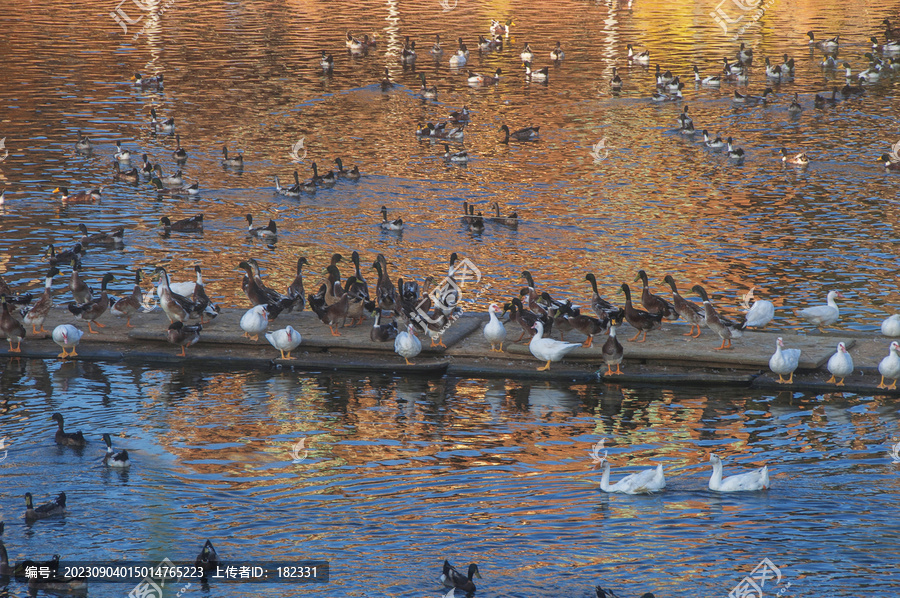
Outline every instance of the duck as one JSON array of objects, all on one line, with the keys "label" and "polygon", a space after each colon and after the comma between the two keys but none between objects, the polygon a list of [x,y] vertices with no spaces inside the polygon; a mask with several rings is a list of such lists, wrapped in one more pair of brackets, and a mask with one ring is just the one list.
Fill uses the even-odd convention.
[{"label": "duck", "polygon": [[271,333],[266,333],[265,336],[270,344],[281,352],[281,359],[288,360],[297,359],[291,356],[291,352],[299,346],[302,340],[301,335],[292,326],[288,326],[283,329],[275,331]]},{"label": "duck", "polygon": [[227,167],[238,168],[242,168],[244,163],[244,158],[242,152],[236,155],[228,156],[228,150],[227,146],[223,146],[222,150],[223,158],[221,161],[222,166]]},{"label": "duck", "polygon": [[[776,349],[774,354],[770,357],[769,364],[770,370],[778,375],[778,382],[785,384],[793,384],[793,373],[798,367],[801,350],[797,349],[785,349],[782,337],[778,337],[776,341]],[[784,375],[790,375],[787,380],[782,379]]]},{"label": "duck", "polygon": [[498,35],[509,36],[511,26],[515,25],[512,19],[508,19],[504,22],[492,19],[490,31],[492,35]]},{"label": "duck", "polygon": [[803,108],[799,101],[798,95],[796,92],[792,101],[788,108],[788,112],[793,115],[796,115],[802,112]]},{"label": "duck", "polygon": [[885,169],[889,171],[896,171],[900,170],[900,161],[892,161],[891,157],[886,153],[882,154],[878,161],[882,163]]},{"label": "duck", "polygon": [[[27,331],[23,325],[13,317],[9,310],[6,295],[0,295],[0,329],[9,343],[9,353],[21,353],[21,341],[25,338]],[[17,343],[15,348],[13,348],[13,342]]]},{"label": "duck", "polygon": [[164,74],[160,73],[158,76],[144,77],[139,73],[135,73],[132,79],[135,85],[143,88],[148,87],[154,87],[159,90],[163,89],[164,83]]},{"label": "duck", "polygon": [[[624,348],[618,340],[616,334],[616,321],[613,321],[609,328],[609,335],[601,348],[601,354],[608,367],[608,370],[605,375],[619,375],[623,374],[620,367],[622,361],[624,357]],[[614,373],[611,368],[612,365],[616,365],[617,369]]]},{"label": "duck", "polygon": [[900,337],[900,314],[894,314],[883,320],[880,327],[882,335],[890,337]]},{"label": "duck", "polygon": [[559,361],[566,355],[575,349],[581,347],[582,343],[569,343],[555,340],[548,338],[543,338],[544,326],[539,318],[532,327],[536,331],[529,344],[529,349],[533,356],[542,361],[546,361],[545,365],[536,369],[539,371],[545,371],[549,370],[551,362]]},{"label": "duck", "polygon": [[108,310],[110,302],[107,292],[107,286],[109,282],[115,279],[111,273],[106,273],[103,278],[101,285],[101,296],[82,304],[78,304],[73,302],[68,305],[69,311],[76,317],[88,322],[88,328],[90,333],[99,333],[99,331],[94,331],[91,324],[95,324],[102,328],[106,326],[95,321],[100,317]]},{"label": "duck", "polygon": [[404,228],[404,223],[401,217],[392,220],[388,220],[386,206],[382,206],[380,211],[382,216],[382,220],[380,225],[383,230],[394,231],[402,231]]},{"label": "duck", "polygon": [[438,58],[443,55],[443,48],[441,47],[440,36],[439,34],[435,34],[435,42],[430,50],[430,54],[437,59]]},{"label": "duck", "polygon": [[301,256],[297,261],[295,278],[288,287],[287,292],[287,297],[291,302],[285,307],[285,311],[292,312],[295,308],[299,307],[299,313],[304,310],[306,298],[303,283],[303,276],[302,269],[304,265],[310,264],[305,256]]},{"label": "duck", "polygon": [[815,306],[806,308],[801,310],[795,310],[795,315],[817,326],[820,330],[825,326],[836,323],[840,317],[840,311],[836,303],[835,298],[845,298],[839,291],[828,291],[826,298],[826,305]]},{"label": "duck", "polygon": [[32,494],[29,492],[25,494],[26,505],[25,518],[26,522],[42,519],[65,514],[66,506],[66,497],[65,492],[61,492],[55,500],[36,507],[34,507]]},{"label": "duck", "polygon": [[379,254],[372,266],[376,271],[378,275],[378,280],[376,284],[376,301],[380,310],[385,310],[392,311],[398,304],[398,300],[395,288],[388,274],[386,260],[382,254]]},{"label": "duck", "polygon": [[730,136],[726,141],[727,152],[728,154],[728,158],[737,162],[742,162],[744,158],[744,152],[742,148],[734,148],[733,144],[733,140]]},{"label": "duck", "polygon": [[443,155],[444,160],[452,163],[461,164],[468,163],[469,160],[467,151],[463,150],[458,152],[451,152],[448,143],[444,143],[445,154]]},{"label": "duck", "polygon": [[591,349],[594,336],[607,332],[610,328],[611,322],[608,317],[597,318],[584,314],[574,312],[570,304],[567,303],[558,310],[562,312],[571,328],[588,337],[583,343],[582,347]]},{"label": "duck", "polygon": [[632,495],[639,494],[648,494],[662,490],[666,484],[662,464],[658,464],[655,468],[648,469],[628,475],[612,485],[609,484],[610,466],[605,454],[601,460],[602,466],[602,475],[600,485],[601,490],[608,493],[620,493]]},{"label": "duck", "polygon": [[502,69],[497,68],[494,75],[483,75],[472,71],[468,71],[467,82],[469,85],[476,86],[483,86],[497,84],[501,78],[502,73]]},{"label": "duck", "polygon": [[277,237],[277,226],[274,220],[270,219],[268,225],[264,227],[253,227],[253,220],[251,214],[246,214],[245,217],[248,223],[248,228],[247,233],[249,236],[261,239],[272,239]]},{"label": "duck", "polygon": [[720,492],[755,491],[766,489],[770,487],[767,465],[757,470],[741,474],[725,477],[723,480],[723,468],[721,459],[716,454],[711,454],[709,459],[713,467],[713,471],[708,486],[710,490]]},{"label": "duck", "polygon": [[500,143],[508,144],[510,139],[513,139],[517,141],[533,141],[538,139],[540,127],[527,127],[511,132],[507,124],[502,125],[500,130],[504,133],[504,138]]},{"label": "duck", "polygon": [[82,135],[80,129],[77,133],[77,139],[75,145],[76,151],[83,153],[87,153],[93,151],[93,144],[88,136]]},{"label": "duck", "polygon": [[440,580],[445,586],[463,591],[470,595],[476,591],[476,587],[473,581],[474,577],[482,578],[476,563],[471,563],[468,568],[466,576],[464,576],[449,563],[450,562],[445,559]]},{"label": "duck", "polygon": [[178,165],[184,165],[188,158],[188,154],[181,145],[180,140],[180,135],[176,135],[176,149],[173,151],[172,156],[175,161]]},{"label": "duck", "polygon": [[390,77],[389,69],[386,66],[384,69],[384,75],[380,83],[381,91],[384,92],[390,91],[394,88],[394,84]]},{"label": "duck", "polygon": [[721,85],[721,77],[717,76],[708,76],[704,78],[701,77],[699,69],[695,64],[693,67],[695,82],[696,82],[704,86],[713,87],[717,87]]},{"label": "duck", "polygon": [[808,157],[805,153],[801,153],[794,155],[796,156],[791,157],[785,148],[781,148],[780,152],[782,156],[782,162],[788,164],[799,166],[808,166],[810,162]]},{"label": "duck", "polygon": [[731,320],[720,315],[711,303],[704,288],[698,284],[693,286],[692,290],[700,296],[703,302],[707,327],[717,333],[722,340],[722,345],[715,350],[732,348],[731,340],[742,336],[742,331],[740,325]]},{"label": "duck", "polygon": [[131,153],[127,150],[123,150],[121,145],[121,141],[117,140],[116,145],[117,150],[114,155],[114,159],[121,164],[125,164],[130,163],[131,157]]},{"label": "duck", "polygon": [[426,77],[425,73],[419,73],[421,85],[419,92],[420,97],[424,99],[437,99],[438,95],[438,90],[437,86],[428,87],[426,81]]},{"label": "duck", "polygon": [[585,274],[585,281],[589,282],[592,288],[592,293],[591,306],[596,315],[600,318],[606,317],[613,321],[621,321],[625,316],[624,309],[618,307],[602,298],[599,294],[595,275],[592,273]]},{"label": "duck", "polygon": [[70,264],[72,272],[68,287],[71,292],[76,303],[86,303],[92,300],[92,290],[81,278],[77,271],[81,270],[78,259],[71,259]]},{"label": "duck", "polygon": [[109,433],[104,433],[102,436],[107,448],[102,463],[107,466],[117,468],[128,468],[131,464],[127,450],[116,452],[113,450],[112,445],[111,438]]},{"label": "duck", "polygon": [[53,190],[53,193],[60,193],[61,195],[60,200],[67,203],[83,203],[96,201],[101,199],[101,189],[95,189],[88,191],[78,191],[80,192],[70,194],[67,187],[58,187]]},{"label": "duck", "polygon": [[688,105],[684,105],[682,113],[676,118],[681,128],[685,128],[693,125],[693,121],[688,112]]},{"label": "duck", "polygon": [[[178,321],[182,322],[188,318],[190,314],[196,311],[196,306],[191,300],[172,289],[169,277],[165,268],[160,266],[155,269],[153,276],[159,278],[157,293],[159,296],[159,304],[171,323]],[[191,287],[191,294],[193,291],[193,284]]]},{"label": "duck", "polygon": [[243,336],[257,342],[260,333],[264,332],[267,328],[269,319],[266,309],[266,305],[262,304],[253,307],[245,312],[240,321],[240,327],[244,332]]},{"label": "duck", "polygon": [[[357,165],[348,171],[344,168],[342,158],[338,157],[334,160],[337,167],[336,176],[352,181],[357,181],[361,178],[361,174]],[[435,88],[434,87],[436,93],[436,86]]]},{"label": "duck", "polygon": [[524,62],[530,62],[534,59],[534,54],[530,47],[530,46],[527,42],[523,50],[520,54],[520,59]]},{"label": "duck", "polygon": [[313,170],[313,176],[311,180],[317,185],[326,188],[333,187],[336,183],[336,178],[333,171],[329,170],[325,175],[318,175],[318,167],[315,161],[310,164]]},{"label": "duck", "polygon": [[[701,325],[705,324],[705,310],[695,303],[684,298],[678,291],[673,277],[667,274],[664,279],[665,283],[669,284],[673,294],[673,308],[678,315],[690,324],[690,331],[683,336],[698,337],[701,333]],[[694,335],[694,329],[695,325],[697,329]]]},{"label": "duck", "polygon": [[496,50],[503,50],[503,42],[502,37],[494,37],[491,39],[486,38],[483,36],[479,35],[478,46],[480,52],[486,52]]},{"label": "duck", "polygon": [[421,343],[415,334],[415,326],[411,323],[407,325],[407,330],[399,332],[396,337],[394,343],[394,349],[397,354],[404,358],[407,365],[415,365],[408,360],[414,358],[421,352],[422,348]]},{"label": "duck", "polygon": [[324,73],[329,73],[333,72],[334,64],[334,60],[332,55],[327,53],[323,50],[321,53],[320,65]]},{"label": "duck", "polygon": [[[329,326],[332,336],[342,336],[336,329],[340,326],[345,325],[349,310],[350,293],[343,293],[332,305],[326,305],[326,301],[323,292],[321,297],[317,294],[309,294],[307,298],[311,309],[319,318],[323,323]],[[334,291],[342,290],[338,280],[334,284]],[[333,266],[329,266],[330,269],[337,269]]]},{"label": "duck", "polygon": [[168,195],[174,197],[187,197],[199,194],[199,182],[196,182],[191,185],[186,187],[166,188],[158,177],[155,176],[151,178],[150,182],[155,188],[156,192],[160,195]]},{"label": "duck", "polygon": [[555,48],[551,51],[550,55],[550,59],[555,62],[559,62],[563,60],[565,56],[565,54],[561,47],[561,43],[557,40]]},{"label": "duck", "polygon": [[113,163],[113,180],[135,183],[140,180],[140,175],[137,168],[133,167],[128,171],[122,172],[119,162],[114,160]]},{"label": "duck", "polygon": [[790,77],[794,75],[795,62],[793,58],[789,58],[786,52],[783,56],[783,63],[780,65],[781,69],[781,73],[783,76]]},{"label": "duck", "polygon": [[122,244],[124,239],[124,227],[120,227],[108,232],[101,232],[92,234],[88,234],[88,229],[84,223],[80,223],[77,228],[82,234],[80,241],[81,245],[86,248],[92,245],[117,246]]},{"label": "duck", "polygon": [[610,82],[610,87],[613,93],[617,93],[622,91],[623,85],[623,81],[618,73],[617,68],[613,66],[613,76]]},{"label": "duck", "polygon": [[[39,333],[47,333],[48,331],[44,329],[43,324],[46,318],[53,306],[53,301],[51,291],[52,281],[53,277],[59,274],[59,270],[55,267],[51,267],[45,278],[45,285],[43,294],[41,296],[24,315],[24,324],[32,326],[32,332],[35,336]],[[40,325],[40,330],[35,329]]]},{"label": "duck", "polygon": [[175,128],[175,121],[174,116],[164,120],[159,120],[155,108],[151,108],[151,128],[156,132],[166,134],[170,134],[174,132]]},{"label": "duck", "polygon": [[750,302],[753,298],[755,287],[752,287],[743,297],[742,305],[746,311],[745,318],[742,328],[757,327],[761,327],[766,325],[773,319],[775,311],[774,303],[770,301],[757,299],[751,306]]},{"label": "duck", "polygon": [[[881,380],[877,388],[882,389],[897,390],[897,381],[900,376],[900,343],[894,341],[890,344],[888,355],[881,360],[878,366],[878,370],[881,375]],[[885,382],[886,378],[893,381],[889,386]]]},{"label": "duck", "polygon": [[870,37],[872,44],[872,48],[877,51],[879,50],[886,54],[895,53],[900,52],[900,42],[891,40],[890,38],[886,38],[884,45],[879,44],[877,37]]},{"label": "duck", "polygon": [[203,219],[204,217],[202,213],[191,217],[177,220],[173,222],[166,216],[161,217],[159,222],[164,234],[168,234],[172,232],[194,233],[203,231],[204,224]]},{"label": "duck", "polygon": [[[664,316],[662,312],[657,313],[653,313],[635,308],[632,303],[630,289],[628,285],[624,283],[620,287],[626,298],[624,312],[624,316],[628,323],[638,331],[633,338],[629,341],[646,342],[647,332],[661,328],[661,323]],[[636,340],[643,333],[643,338],[639,341]]]},{"label": "duck", "polygon": [[[295,185],[288,187],[282,187],[278,176],[274,174],[275,188],[276,194],[288,197],[299,197],[301,194],[301,185],[299,179],[299,173],[295,169],[294,174]],[[315,186],[313,183],[313,193],[315,190]]]},{"label": "duck", "polygon": [[445,122],[436,127],[429,122],[430,130],[430,136],[437,139],[449,139],[461,141],[464,139],[464,127],[446,127]]},{"label": "duck", "polygon": [[[206,573],[216,570],[219,564],[219,560],[217,552],[210,540],[207,539],[203,547],[195,560],[194,566]],[[205,576],[201,579],[206,580]]]},{"label": "duck", "polygon": [[740,78],[744,73],[744,65],[739,61],[730,64],[727,57],[723,57],[723,75],[729,78]]},{"label": "duck", "polygon": [[[56,252],[55,248],[53,244],[49,245],[47,251],[44,255],[51,266],[58,266],[63,264],[67,264],[71,265],[74,260],[76,267],[81,267],[81,257],[85,252],[83,247],[80,243],[76,243],[71,249]],[[0,293],[5,294],[10,293],[4,293],[0,288]]]},{"label": "duck", "polygon": [[526,78],[533,81],[544,82],[548,81],[549,77],[549,67],[544,67],[538,70],[532,70],[532,63],[526,60],[523,64],[525,71]]},{"label": "duck", "polygon": [[848,98],[856,96],[861,96],[866,94],[865,89],[860,86],[852,86],[847,84],[841,89],[841,93],[844,98]]},{"label": "duck", "polygon": [[665,320],[673,321],[678,319],[679,315],[673,306],[663,298],[653,294],[649,290],[649,286],[648,277],[645,271],[641,269],[634,281],[642,280],[642,295],[641,299],[642,305],[649,313],[661,313]]},{"label": "duck", "polygon": [[756,96],[749,94],[742,94],[736,90],[733,93],[733,97],[732,102],[744,104],[749,106],[753,106],[761,103],[766,105],[768,101],[767,96],[775,92],[770,88],[766,88],[761,96]]},{"label": "duck", "polygon": [[109,309],[112,314],[118,317],[126,317],[126,327],[130,328],[135,326],[130,324],[130,318],[141,309],[143,302],[143,294],[140,285],[142,275],[140,269],[135,269],[135,283],[130,296],[111,302]]},{"label": "duck", "polygon": [[348,316],[351,322],[351,327],[355,327],[363,322],[367,315],[376,309],[376,303],[370,300],[366,283],[357,279],[355,275],[348,277],[344,287],[344,294],[349,294]]},{"label": "duck", "polygon": [[381,324],[382,311],[379,309],[375,311],[375,317],[373,326],[370,332],[370,339],[374,342],[387,342],[395,339],[398,333],[396,321],[386,324]]},{"label": "duck", "polygon": [[782,70],[780,65],[772,65],[769,57],[766,57],[765,64],[765,72],[767,77],[770,78],[780,79],[782,74]]},{"label": "duck", "polygon": [[[502,307],[496,303],[491,303],[488,308],[489,322],[483,327],[483,337],[490,343],[492,352],[503,352],[503,343],[506,337],[507,333],[505,326],[498,318],[498,314],[502,313]],[[499,349],[495,346],[499,344]]]},{"label": "duck", "polygon": [[63,359],[77,356],[76,348],[83,334],[81,330],[74,326],[69,324],[63,324],[55,327],[51,335],[53,341],[60,346],[63,350],[57,357]]},{"label": "duck", "polygon": [[55,441],[57,444],[77,447],[84,446],[87,442],[82,432],[64,432],[64,419],[61,413],[57,413],[52,414],[51,419],[56,422],[58,426],[55,435]]},{"label": "duck", "polygon": [[346,45],[351,54],[359,55],[367,53],[368,49],[368,44],[362,41],[357,39],[352,36],[351,32],[348,31],[346,41]]},{"label": "duck", "polygon": [[632,44],[627,44],[627,51],[628,49],[627,59],[637,64],[647,65],[650,61],[650,54],[649,50],[645,50],[639,53],[635,53],[634,49]]},{"label": "duck", "polygon": [[[854,366],[853,361],[844,342],[838,343],[836,352],[830,357],[826,365],[827,369],[833,376],[825,383],[833,383],[837,386],[844,386],[844,378],[853,373]],[[839,375],[840,379],[836,379]]]},{"label": "duck", "polygon": [[840,39],[839,41],[840,35],[835,36],[835,37],[817,41],[813,31],[809,31],[805,34],[809,37],[808,45],[818,47],[826,51],[834,51],[839,47]]},{"label": "duck", "polygon": [[467,59],[463,48],[459,48],[449,59],[449,64],[451,68],[459,68],[465,66],[467,62]]}]

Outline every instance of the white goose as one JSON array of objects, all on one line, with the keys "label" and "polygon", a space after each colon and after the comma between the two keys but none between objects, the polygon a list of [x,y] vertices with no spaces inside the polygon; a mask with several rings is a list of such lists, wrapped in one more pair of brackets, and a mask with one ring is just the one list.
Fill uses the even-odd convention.
[{"label": "white goose", "polygon": [[567,354],[576,348],[581,347],[581,343],[568,343],[547,338],[542,338],[543,332],[543,322],[537,321],[532,328],[536,330],[529,344],[530,352],[537,358],[542,361],[547,361],[543,367],[536,368],[539,372],[549,370],[550,362],[559,361]]},{"label": "white goose", "polygon": [[84,332],[72,325],[66,324],[55,326],[52,335],[52,340],[62,348],[63,352],[57,356],[63,358],[77,356],[76,348]]},{"label": "white goose", "polygon": [[[900,378],[900,343],[893,341],[890,346],[888,355],[882,359],[878,366],[878,370],[882,377],[878,388],[894,390],[897,388],[897,379]],[[885,378],[886,378],[894,381],[889,385],[885,384]]]},{"label": "white goose", "polygon": [[268,325],[268,317],[265,305],[257,305],[246,312],[241,318],[240,325],[244,332],[243,336],[249,338],[254,341],[258,340],[260,334],[264,332]]},{"label": "white goose", "polygon": [[[484,337],[491,345],[491,351],[503,352],[502,346],[507,334],[504,324],[498,318],[497,314],[502,311],[501,307],[495,303],[489,305],[488,313],[491,320],[484,326],[483,333]],[[495,344],[499,344],[499,349],[495,349]]]},{"label": "white goose", "polygon": [[[837,350],[835,354],[830,357],[827,363],[827,369],[833,375],[826,383],[834,383],[838,386],[844,386],[844,378],[852,374],[854,367],[852,358],[848,352],[844,343],[840,342],[837,346]],[[836,380],[839,375],[840,380]]]},{"label": "white goose", "polygon": [[280,351],[282,359],[290,360],[295,358],[289,354],[300,345],[302,338],[300,334],[289,325],[286,328],[265,334],[265,337],[272,346]]},{"label": "white goose", "polygon": [[750,301],[753,300],[753,294],[755,287],[752,287],[743,297],[742,306],[746,309],[745,321],[742,328],[753,327],[763,327],[773,319],[775,310],[774,304],[770,301],[757,299],[751,306]]},{"label": "white goose", "polygon": [[641,494],[651,493],[662,490],[666,484],[662,464],[658,464],[656,468],[648,469],[628,475],[612,485],[609,484],[610,468],[606,453],[601,460],[603,471],[600,484],[601,490],[608,493]]},{"label": "white goose", "polygon": [[827,295],[826,305],[806,308],[795,312],[796,315],[817,326],[820,328],[837,322],[840,316],[840,312],[834,298],[845,298],[839,291],[829,291]]},{"label": "white goose", "polygon": [[881,333],[885,336],[892,337],[896,337],[900,336],[900,314],[894,314],[884,320],[881,325]]},{"label": "white goose", "polygon": [[[778,382],[781,383],[792,384],[793,380],[793,373],[798,367],[801,350],[797,349],[785,349],[782,338],[778,337],[776,343],[776,352],[770,357],[769,364],[770,370],[779,375]],[[782,375],[789,375],[789,379],[785,381]]]},{"label": "white goose", "polygon": [[766,489],[770,486],[767,465],[755,471],[723,478],[723,468],[721,459],[717,455],[711,454],[709,459],[713,466],[713,472],[709,482],[709,489],[719,492],[754,491]]},{"label": "white goose", "polygon": [[395,339],[394,348],[396,353],[405,359],[407,365],[414,365],[408,360],[415,357],[421,352],[422,348],[421,342],[415,335],[415,328],[413,324],[409,324],[406,331],[401,331]]}]

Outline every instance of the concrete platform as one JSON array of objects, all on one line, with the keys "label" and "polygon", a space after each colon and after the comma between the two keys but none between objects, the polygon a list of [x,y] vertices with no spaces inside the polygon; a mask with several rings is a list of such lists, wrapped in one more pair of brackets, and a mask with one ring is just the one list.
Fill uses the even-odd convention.
[{"label": "concrete platform", "polygon": [[[43,325],[49,331],[62,322],[72,324],[85,331],[75,359],[136,362],[161,365],[188,364],[198,367],[238,369],[288,367],[301,371],[368,371],[409,375],[454,375],[470,377],[496,377],[584,382],[602,380],[611,384],[725,386],[829,392],[839,391],[900,396],[900,390],[878,390],[877,364],[886,355],[891,339],[872,333],[853,332],[802,334],[785,331],[749,331],[733,342],[733,349],[716,350],[722,341],[706,328],[697,339],[683,336],[688,327],[669,323],[663,329],[649,333],[645,343],[628,341],[635,331],[626,325],[620,327],[618,337],[625,349],[624,374],[607,376],[600,349],[606,337],[596,339],[592,348],[578,348],[545,373],[535,370],[540,364],[530,353],[526,342],[505,342],[503,353],[492,352],[480,333],[487,316],[466,313],[444,334],[445,347],[429,347],[430,339],[423,338],[423,352],[408,366],[393,350],[393,343],[373,343],[369,337],[372,318],[357,327],[342,327],[340,336],[335,338],[313,313],[283,314],[268,326],[271,332],[289,324],[301,333],[303,340],[292,360],[283,360],[262,336],[256,342],[244,337],[238,323],[244,309],[223,309],[218,318],[204,325],[200,341],[188,349],[186,358],[178,357],[179,349],[166,341],[167,317],[159,310],[132,318],[133,328],[125,328],[125,321],[107,313],[100,318],[99,334],[88,334],[86,323],[76,320],[65,308],[56,307]],[[801,361],[792,386],[779,384],[767,367],[778,336],[783,337],[786,348],[801,348]],[[824,366],[839,342],[845,342],[854,360],[855,370],[842,388],[826,382],[830,376]],[[56,358],[61,349],[45,334],[32,335],[30,329],[19,353],[10,357]],[[522,330],[517,325],[507,325],[509,340],[514,341]],[[570,331],[565,339],[572,342],[584,342],[585,336]],[[0,356],[9,352],[5,343],[0,346]]]}]

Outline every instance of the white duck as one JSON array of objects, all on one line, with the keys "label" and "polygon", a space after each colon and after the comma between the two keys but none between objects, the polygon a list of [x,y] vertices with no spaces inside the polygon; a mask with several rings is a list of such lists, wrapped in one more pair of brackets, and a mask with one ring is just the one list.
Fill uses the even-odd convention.
[{"label": "white duck", "polygon": [[[770,357],[769,364],[770,370],[779,375],[778,382],[781,383],[792,384],[793,380],[793,372],[797,369],[801,352],[799,349],[785,349],[782,338],[778,337],[776,341],[776,352]],[[782,375],[789,375],[789,379],[785,381]]]},{"label": "white duck", "polygon": [[603,471],[600,484],[601,490],[609,493],[642,494],[650,493],[662,490],[666,484],[662,464],[658,464],[656,468],[648,469],[628,475],[612,485],[609,484],[610,468],[605,452],[604,456],[601,460]]},{"label": "white duck", "polygon": [[72,325],[66,324],[55,327],[52,333],[52,340],[62,348],[63,352],[57,356],[61,358],[77,356],[75,349],[83,335],[83,331]]},{"label": "white duck", "polygon": [[745,321],[742,328],[753,327],[760,327],[764,326],[774,318],[775,307],[772,301],[756,299],[751,306],[750,301],[753,301],[753,294],[755,287],[752,287],[743,297],[742,305],[745,309]]},{"label": "white duck", "polygon": [[821,328],[824,326],[832,324],[838,321],[840,313],[834,298],[845,298],[839,291],[829,291],[827,295],[826,305],[806,308],[795,312],[796,315]]},{"label": "white duck", "polygon": [[[498,318],[497,314],[501,312],[502,308],[497,303],[493,303],[489,305],[488,313],[491,320],[484,326],[483,333],[484,337],[491,345],[491,351],[503,352],[502,346],[507,334],[504,324]],[[495,344],[499,344],[499,349],[495,349]]]},{"label": "white duck", "polygon": [[268,325],[268,317],[265,305],[257,305],[246,312],[241,318],[240,325],[244,333],[243,337],[249,337],[252,341],[257,341],[260,333],[264,332]]},{"label": "white duck", "polygon": [[415,328],[413,324],[409,324],[406,331],[401,331],[395,339],[394,348],[396,353],[403,357],[408,365],[415,365],[408,360],[415,357],[421,352],[422,348],[421,342],[415,335]]},{"label": "white duck", "polygon": [[755,471],[723,478],[723,468],[721,459],[716,454],[710,454],[710,461],[713,466],[713,472],[709,482],[709,489],[715,491],[721,492],[754,491],[766,489],[770,486],[767,465]]},{"label": "white duck", "polygon": [[455,68],[461,67],[466,65],[467,61],[466,55],[462,49],[458,49],[456,53],[450,57],[449,62],[451,68],[457,67]]},{"label": "white duck", "polygon": [[542,338],[543,332],[543,322],[537,321],[532,328],[536,330],[529,344],[530,352],[537,358],[542,361],[547,361],[543,367],[536,368],[539,372],[549,370],[550,362],[559,361],[567,354],[576,348],[582,346],[581,343],[568,343],[547,338]]},{"label": "white duck", "polygon": [[[893,341],[889,348],[889,353],[886,357],[882,359],[878,366],[878,370],[882,377],[878,388],[894,390],[897,388],[897,379],[900,378],[900,343]],[[893,380],[892,384],[888,385],[885,384],[885,378]]]},{"label": "white duck", "polygon": [[896,337],[900,336],[900,314],[894,314],[884,320],[881,325],[881,333],[885,336],[892,337]]},{"label": "white duck", "polygon": [[[845,377],[852,374],[854,367],[852,358],[848,352],[844,343],[840,342],[837,346],[837,350],[835,354],[830,357],[827,363],[827,369],[833,376],[826,382],[834,383],[838,386],[843,386]],[[836,379],[840,376],[840,380]]]},{"label": "white duck", "polygon": [[275,331],[271,333],[266,333],[265,336],[270,344],[281,352],[281,358],[287,360],[296,358],[290,356],[291,352],[299,346],[302,340],[301,335],[289,325],[283,329]]}]

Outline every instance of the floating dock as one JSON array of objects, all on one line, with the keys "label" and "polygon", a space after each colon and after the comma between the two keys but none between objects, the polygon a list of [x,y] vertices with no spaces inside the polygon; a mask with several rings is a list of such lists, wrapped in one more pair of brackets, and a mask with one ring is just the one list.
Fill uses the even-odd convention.
[{"label": "floating dock", "polygon": [[[878,364],[887,354],[891,340],[877,332],[833,331],[802,334],[792,331],[745,331],[743,336],[734,340],[732,349],[716,350],[722,340],[706,327],[698,338],[684,336],[688,326],[674,322],[648,334],[645,343],[628,341],[635,331],[626,324],[618,328],[618,337],[625,351],[621,375],[607,376],[600,349],[606,337],[597,337],[592,348],[577,348],[545,372],[535,370],[541,363],[531,355],[525,342],[515,342],[522,330],[518,324],[508,323],[504,353],[492,352],[481,332],[488,316],[465,313],[442,337],[446,347],[429,347],[430,339],[422,335],[423,352],[409,366],[394,351],[393,342],[377,343],[370,340],[371,318],[356,327],[343,327],[337,337],[310,312],[281,315],[269,325],[269,332],[291,325],[302,335],[302,344],[284,361],[262,334],[257,342],[244,337],[238,321],[246,309],[223,309],[218,317],[204,326],[198,343],[188,348],[186,357],[179,357],[181,348],[167,342],[168,318],[159,310],[131,317],[133,328],[126,328],[124,320],[107,313],[98,320],[103,326],[96,335],[88,332],[86,323],[76,319],[63,307],[54,307],[43,325],[48,332],[61,323],[73,324],[84,331],[75,359],[115,362],[119,361],[164,366],[184,364],[199,368],[224,369],[252,369],[290,367],[300,371],[363,371],[412,375],[442,375],[539,379],[576,382],[601,381],[626,384],[724,386],[827,392],[841,391],[872,395],[900,395],[900,390],[879,390]],[[787,348],[801,349],[800,363],[792,385],[780,384],[767,367],[779,335]],[[854,372],[841,388],[830,382],[825,365],[840,341],[845,343],[854,361]],[[56,359],[61,350],[45,332],[34,336],[29,328],[21,353],[9,353],[9,357]],[[566,334],[566,341],[581,342],[587,338],[575,331]],[[0,354],[8,353],[8,345],[3,343]]]}]

